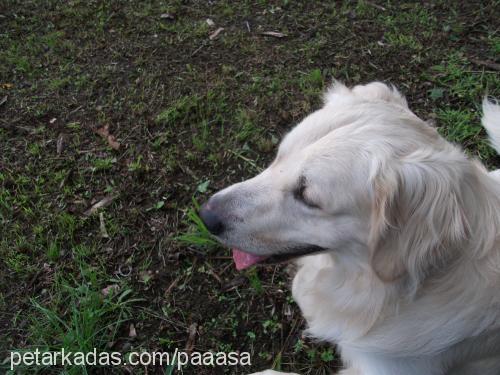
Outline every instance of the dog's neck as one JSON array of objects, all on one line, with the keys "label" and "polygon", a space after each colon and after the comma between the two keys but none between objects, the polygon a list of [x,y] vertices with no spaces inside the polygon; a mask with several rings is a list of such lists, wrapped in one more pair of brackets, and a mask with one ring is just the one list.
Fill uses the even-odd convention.
[{"label": "dog's neck", "polygon": [[[365,334],[377,320],[382,313],[386,300],[391,293],[390,288],[377,278],[368,266],[368,262],[361,263],[356,260],[357,257],[341,256],[337,253],[331,252],[303,258],[298,261],[298,269],[293,281],[293,295],[308,323],[308,333],[317,338],[328,341],[352,340]],[[352,252],[361,253],[363,249],[351,249]]]}]

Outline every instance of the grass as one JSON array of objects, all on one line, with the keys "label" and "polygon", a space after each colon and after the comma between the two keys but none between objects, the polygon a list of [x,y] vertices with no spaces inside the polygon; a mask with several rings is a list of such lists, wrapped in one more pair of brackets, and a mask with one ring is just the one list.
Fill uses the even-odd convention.
[{"label": "grass", "polygon": [[[489,145],[485,133],[480,124],[481,103],[484,96],[490,93],[498,96],[498,87],[500,87],[500,76],[492,72],[478,71],[473,70],[471,64],[464,56],[462,52],[457,52],[450,55],[438,65],[433,66],[429,77],[438,86],[429,92],[431,99],[436,100],[438,105],[436,112],[440,133],[451,141],[464,146],[470,154],[481,159],[487,163],[495,157],[496,153]],[[457,102],[463,104],[459,107],[450,105],[450,102]]]},{"label": "grass", "polygon": [[[1,9],[0,56],[0,246],[0,353],[13,349],[87,348],[91,345],[127,353],[133,350],[171,350],[185,348],[191,324],[198,324],[194,350],[250,350],[253,367],[242,369],[185,368],[185,373],[247,373],[271,367],[307,374],[325,374],[338,368],[338,358],[332,347],[300,337],[305,324],[289,293],[289,280],[283,266],[259,268],[240,274],[233,269],[229,252],[217,245],[197,216],[198,205],[219,189],[258,173],[273,158],[276,146],[286,131],[321,104],[321,93],[335,77],[351,85],[378,79],[392,82],[407,95],[410,105],[423,119],[434,118],[440,132],[492,168],[500,165],[479,124],[481,99],[485,94],[500,97],[499,73],[483,63],[497,60],[499,45],[496,1],[460,4],[438,1],[431,4],[396,2],[360,2],[221,1],[196,4],[182,1],[118,2],[59,1],[27,2],[8,0]],[[88,373],[112,370],[77,367],[65,369],[22,368],[23,373],[47,372]],[[121,146],[113,150],[95,131],[106,125]],[[173,373],[173,368],[133,368],[136,374]],[[85,212],[108,195],[114,198],[90,216]],[[120,292],[104,297],[102,289],[117,284]],[[284,39],[261,35],[265,31],[283,32]],[[225,28],[216,39],[208,38],[219,26]],[[136,327],[137,337],[129,337],[130,322]],[[131,369],[114,368],[117,374]]]},{"label": "grass", "polygon": [[[22,352],[37,349],[42,353],[52,351],[64,350],[73,353],[80,352],[85,353],[92,352],[95,348],[98,352],[109,352],[121,326],[131,319],[131,306],[141,300],[130,298],[132,290],[114,280],[116,288],[108,288],[109,292],[105,296],[99,288],[101,276],[98,271],[90,267],[77,255],[78,262],[80,266],[81,280],[68,280],[64,276],[54,273],[54,281],[50,293],[49,302],[42,302],[39,297],[30,299],[32,311],[29,317],[28,335],[27,346],[15,350]],[[61,365],[58,361],[59,367],[39,367],[35,370],[45,373],[60,373],[62,368],[66,374],[87,374],[93,372],[93,368],[84,365],[80,366]],[[23,372],[32,371],[34,367],[24,366],[16,369]],[[4,368],[11,367],[8,362]]]},{"label": "grass", "polygon": [[186,223],[190,226],[191,230],[176,237],[177,241],[184,244],[191,245],[201,248],[214,248],[218,246],[216,239],[210,233],[202,221],[197,212],[199,211],[200,206],[198,202],[193,198],[193,207],[188,209],[186,215]]}]

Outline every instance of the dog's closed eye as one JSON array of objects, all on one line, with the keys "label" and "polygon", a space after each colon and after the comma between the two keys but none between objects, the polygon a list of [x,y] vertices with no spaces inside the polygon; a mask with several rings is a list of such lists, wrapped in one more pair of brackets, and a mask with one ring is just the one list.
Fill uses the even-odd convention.
[{"label": "dog's closed eye", "polygon": [[307,195],[306,196],[307,182],[305,176],[301,176],[299,179],[297,186],[293,191],[293,195],[295,199],[299,201],[305,205],[311,208],[319,209],[320,207],[319,205],[314,202],[313,203]]}]

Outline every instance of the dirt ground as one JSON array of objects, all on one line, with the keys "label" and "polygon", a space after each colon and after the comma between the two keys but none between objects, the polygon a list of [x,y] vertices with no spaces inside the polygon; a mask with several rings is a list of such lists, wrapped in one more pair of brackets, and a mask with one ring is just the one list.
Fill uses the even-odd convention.
[{"label": "dirt ground", "polygon": [[[91,350],[128,352],[180,350],[251,353],[251,367],[184,367],[182,374],[241,374],[272,367],[304,374],[325,374],[338,370],[340,361],[333,347],[304,338],[305,323],[291,297],[289,271],[286,265],[261,267],[244,272],[235,271],[229,251],[214,244],[196,218],[196,206],[220,188],[254,175],[273,157],[277,143],[286,132],[321,103],[321,94],[335,78],[352,85],[378,79],[395,84],[407,97],[410,107],[421,117],[436,125],[441,133],[491,168],[500,167],[500,160],[487,144],[478,113],[483,95],[500,96],[500,3],[496,1],[447,2],[315,1],[249,1],[3,0],[0,4],[0,351],[0,366],[11,350]],[[166,367],[72,367],[63,368],[67,374],[106,373],[160,374],[181,373]],[[20,367],[20,373],[61,373],[62,367]]]}]

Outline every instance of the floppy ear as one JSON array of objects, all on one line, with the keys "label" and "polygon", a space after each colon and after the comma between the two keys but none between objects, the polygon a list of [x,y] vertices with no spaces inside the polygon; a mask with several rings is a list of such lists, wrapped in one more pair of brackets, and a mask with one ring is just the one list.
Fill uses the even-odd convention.
[{"label": "floppy ear", "polygon": [[365,85],[356,85],[351,89],[335,79],[333,83],[324,95],[324,103],[327,104],[331,102],[335,102],[343,97],[355,96],[356,97],[362,98],[368,101],[380,101],[380,100],[396,104],[403,107],[408,108],[407,102],[405,98],[394,86],[390,86],[381,82],[372,82]]},{"label": "floppy ear", "polygon": [[455,256],[455,249],[468,238],[469,227],[465,213],[461,188],[463,180],[469,174],[464,172],[469,166],[462,161],[452,160],[441,153],[426,153],[419,151],[397,161],[392,166],[387,165],[377,173],[373,180],[374,194],[370,239],[371,266],[381,280],[391,282],[408,275],[415,286],[428,275],[446,264],[450,257]]}]

